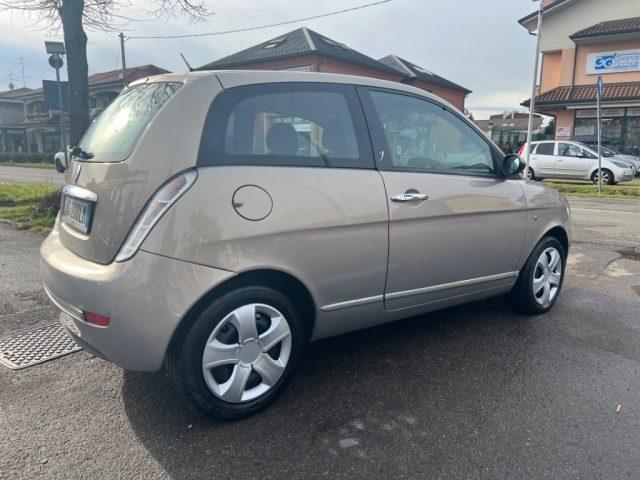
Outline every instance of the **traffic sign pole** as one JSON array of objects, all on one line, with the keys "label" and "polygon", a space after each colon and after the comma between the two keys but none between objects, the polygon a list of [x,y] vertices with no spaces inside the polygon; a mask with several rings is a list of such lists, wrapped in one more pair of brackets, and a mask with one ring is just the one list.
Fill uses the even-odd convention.
[{"label": "traffic sign pole", "polygon": [[[62,65],[62,59],[59,54],[54,54],[50,57],[54,60],[50,60],[50,64],[55,67],[59,107],[59,117],[60,139],[63,153],[64,151],[65,165],[65,170],[68,165],[68,155],[66,143],[66,136],[64,126],[64,109],[61,84],[60,79],[60,68]],[[57,56],[57,59],[53,58]]]},{"label": "traffic sign pole", "polygon": [[597,86],[597,131],[598,153],[598,193],[601,193],[602,189],[602,171],[601,166],[602,162],[601,133],[602,129],[601,112],[601,102],[603,90],[603,81],[601,76],[599,76]]},{"label": "traffic sign pole", "polygon": [[56,78],[58,98],[59,117],[60,141],[65,160],[64,170],[68,167],[68,155],[65,136],[64,121],[64,104],[62,94],[62,89],[60,79],[60,69],[64,63],[62,57],[66,53],[64,43],[56,41],[45,41],[46,54],[50,54],[49,61],[50,66],[56,70]]}]

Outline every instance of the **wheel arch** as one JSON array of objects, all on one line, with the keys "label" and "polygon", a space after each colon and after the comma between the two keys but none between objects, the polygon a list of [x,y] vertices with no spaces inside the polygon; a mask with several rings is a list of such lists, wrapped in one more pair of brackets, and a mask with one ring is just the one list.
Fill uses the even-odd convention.
[{"label": "wheel arch", "polygon": [[299,309],[304,324],[307,340],[311,338],[316,318],[316,304],[310,291],[305,284],[291,274],[276,269],[256,269],[242,272],[235,275],[215,286],[200,297],[183,316],[173,333],[167,349],[167,353],[172,351],[180,342],[197,316],[217,297],[235,289],[248,286],[261,286],[273,288],[288,296]]},{"label": "wheel arch", "polygon": [[[545,232],[541,237],[541,239],[547,236],[551,236],[557,239],[561,244],[564,250],[565,258],[568,254],[569,246],[569,239],[568,234],[564,227],[560,226],[561,225],[556,225]],[[541,240],[538,240],[537,244]]]}]

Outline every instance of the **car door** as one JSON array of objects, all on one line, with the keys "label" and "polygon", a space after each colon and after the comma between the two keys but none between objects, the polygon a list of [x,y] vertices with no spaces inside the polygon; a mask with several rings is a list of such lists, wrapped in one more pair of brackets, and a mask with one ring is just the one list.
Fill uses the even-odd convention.
[{"label": "car door", "polygon": [[496,161],[503,157],[488,141],[457,112],[424,97],[395,91],[372,89],[359,89],[377,156],[377,165],[385,184],[389,213],[389,261],[385,291],[385,308],[392,310],[443,301],[452,297],[463,297],[481,290],[498,289],[514,281],[525,235],[525,200],[520,180],[502,178],[496,174]]},{"label": "car door", "polygon": [[556,177],[569,178],[581,178],[587,175],[590,166],[593,160],[588,158],[584,150],[579,146],[574,144],[563,142],[558,142],[558,152],[555,169],[555,173]]},{"label": "car door", "polygon": [[536,145],[535,153],[532,153],[531,160],[531,167],[534,171],[536,177],[553,177],[555,172],[555,165],[556,161],[555,150],[555,142],[543,142]]}]

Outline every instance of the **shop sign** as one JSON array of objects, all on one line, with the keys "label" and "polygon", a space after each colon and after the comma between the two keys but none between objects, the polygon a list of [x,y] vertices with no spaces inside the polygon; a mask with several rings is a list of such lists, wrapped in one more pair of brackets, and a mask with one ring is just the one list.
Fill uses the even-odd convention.
[{"label": "shop sign", "polygon": [[602,116],[605,117],[624,117],[625,115],[625,109],[623,108],[609,108],[607,109],[603,109],[602,112]]},{"label": "shop sign", "polygon": [[589,109],[585,110],[578,110],[576,113],[576,118],[592,118],[597,116],[597,110],[595,109]]},{"label": "shop sign", "polygon": [[593,53],[587,54],[587,74],[602,74],[624,72],[640,71],[640,50],[625,50]]},{"label": "shop sign", "polygon": [[571,128],[569,127],[558,127],[556,131],[556,137],[566,138],[571,136]]},{"label": "shop sign", "polygon": [[636,116],[640,116],[640,107],[635,107],[633,108],[628,108],[627,111],[627,116],[631,116],[635,117]]}]

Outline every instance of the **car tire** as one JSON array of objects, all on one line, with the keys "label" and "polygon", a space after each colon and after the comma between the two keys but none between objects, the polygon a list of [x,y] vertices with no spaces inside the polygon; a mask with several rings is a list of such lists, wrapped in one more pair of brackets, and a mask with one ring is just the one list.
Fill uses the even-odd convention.
[{"label": "car tire", "polygon": [[[603,180],[603,184],[612,185],[614,184],[614,176],[612,172],[607,169],[602,169]],[[593,172],[591,179],[593,183],[597,185],[598,183],[598,172],[597,170]]]},{"label": "car tire", "polygon": [[58,173],[62,173],[66,170],[65,169],[61,162],[59,158],[55,158],[54,160],[55,168]]},{"label": "car tire", "polygon": [[[168,353],[166,361],[167,372],[174,383],[197,408],[214,418],[224,420],[235,420],[252,415],[265,408],[279,397],[290,381],[306,343],[305,329],[298,308],[282,293],[269,287],[257,286],[246,286],[231,291],[216,299],[197,315],[185,335]],[[279,336],[284,337],[267,352],[261,349],[265,342],[275,340]],[[239,359],[230,362],[225,359],[220,360],[220,351]],[[256,329],[253,333],[240,333],[251,330],[249,319],[253,316]],[[210,364],[226,362],[209,369],[204,366],[210,360]],[[279,349],[275,360],[274,349]]]},{"label": "car tire", "polygon": [[[552,308],[560,294],[564,278],[566,262],[566,253],[561,243],[554,236],[546,236],[535,247],[521,270],[514,286],[507,296],[512,307],[523,314],[537,315],[545,313]],[[547,262],[547,267],[553,267],[545,271],[543,255]],[[547,293],[547,287],[549,294],[548,300],[544,297]],[[557,253],[559,258],[555,259],[553,252]],[[553,259],[557,262],[553,265]]]}]

